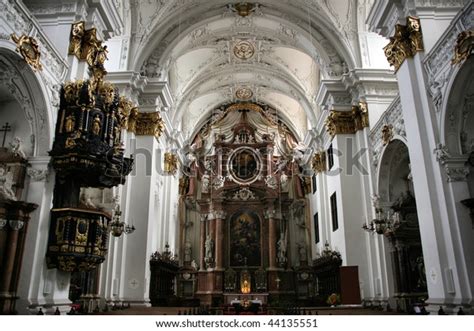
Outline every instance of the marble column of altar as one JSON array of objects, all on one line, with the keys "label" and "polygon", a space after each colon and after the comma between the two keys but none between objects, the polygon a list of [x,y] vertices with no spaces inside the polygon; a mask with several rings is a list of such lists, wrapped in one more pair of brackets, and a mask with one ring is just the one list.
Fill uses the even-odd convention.
[{"label": "marble column of altar", "polygon": [[268,277],[268,289],[270,293],[276,293],[279,289],[279,278],[278,273],[279,267],[278,269],[276,261],[277,255],[276,247],[277,235],[277,219],[276,210],[272,209],[268,209],[264,215],[268,222],[268,253],[269,263],[267,271]]},{"label": "marble column of altar", "polygon": [[204,271],[206,269],[205,266],[205,249],[206,231],[206,227],[207,215],[201,215],[200,224],[200,263],[199,267],[200,271]]}]

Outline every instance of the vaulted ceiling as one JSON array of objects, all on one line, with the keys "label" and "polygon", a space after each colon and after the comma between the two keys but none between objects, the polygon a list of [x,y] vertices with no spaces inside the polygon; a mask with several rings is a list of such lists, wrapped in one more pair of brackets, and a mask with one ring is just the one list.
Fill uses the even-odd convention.
[{"label": "vaulted ceiling", "polygon": [[217,106],[236,101],[253,101],[266,103],[282,112],[281,117],[287,119],[302,138],[307,130],[317,122],[319,110],[315,100],[321,79],[337,79],[346,70],[360,66],[360,55],[357,32],[363,15],[360,9],[366,8],[371,1],[343,0],[265,0],[253,2],[249,15],[245,15],[238,5],[241,1],[221,0],[179,0],[175,1],[131,0],[131,27],[132,43],[130,47],[133,61],[130,65],[150,78],[168,81],[175,102],[170,114],[174,125],[180,129],[186,137],[190,137]]}]

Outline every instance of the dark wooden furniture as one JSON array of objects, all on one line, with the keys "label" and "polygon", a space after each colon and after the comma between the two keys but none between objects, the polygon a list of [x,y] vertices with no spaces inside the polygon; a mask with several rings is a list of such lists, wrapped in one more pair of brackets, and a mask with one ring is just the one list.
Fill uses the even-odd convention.
[{"label": "dark wooden furniture", "polygon": [[153,254],[150,263],[151,276],[150,283],[150,290],[149,295],[152,306],[165,306],[176,305],[177,301],[177,298],[175,294],[175,282],[179,269],[178,262],[174,258],[170,252],[167,250],[161,254],[157,252]]}]

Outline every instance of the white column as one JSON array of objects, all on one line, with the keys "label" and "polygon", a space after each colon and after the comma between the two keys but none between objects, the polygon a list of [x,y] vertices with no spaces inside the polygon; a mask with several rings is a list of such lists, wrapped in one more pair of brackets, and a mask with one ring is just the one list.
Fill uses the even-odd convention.
[{"label": "white column", "polygon": [[69,289],[70,273],[66,273],[56,269],[47,269],[45,257],[46,255],[49,231],[50,211],[52,206],[52,202],[54,183],[54,175],[48,166],[50,157],[36,157],[28,159],[31,166],[28,170],[30,182],[27,188],[26,201],[32,203],[38,204],[38,208],[33,212],[30,219],[26,238],[18,289],[18,293],[19,299],[17,303],[17,308],[20,314],[25,314],[29,313],[28,308],[32,309],[31,312],[35,314],[37,306],[49,305],[53,308],[59,306],[61,310],[65,311],[69,309],[68,305],[72,302],[68,299],[69,293]]},{"label": "white column", "polygon": [[122,272],[120,282],[120,299],[135,304],[149,305],[149,294],[148,292],[150,276],[149,260],[152,253],[151,241],[151,236],[156,236],[156,232],[158,221],[154,212],[154,200],[153,187],[155,182],[156,172],[157,142],[154,136],[136,136],[135,162],[133,174],[126,179],[129,181],[130,189],[127,200],[129,204],[125,214],[127,219],[125,220],[133,219],[136,229],[134,233],[125,236],[119,240],[124,240],[124,246]]},{"label": "white column", "polygon": [[367,166],[368,160],[364,160],[367,156],[367,138],[367,131],[358,131],[352,135],[337,135],[334,140],[337,141],[336,147],[340,154],[338,157],[341,170],[340,179],[340,186],[337,195],[339,215],[339,224],[341,233],[344,237],[345,259],[343,257],[343,265],[352,266],[358,266],[360,289],[362,295],[370,294],[371,280],[369,271],[367,249],[365,237],[366,235],[362,228],[362,224],[367,218],[367,200],[370,195],[370,190],[365,182],[368,175],[368,170]]},{"label": "white column", "polygon": [[[108,303],[113,302],[120,301],[120,288],[121,274],[124,257],[125,247],[125,243],[124,234],[120,237],[114,237],[110,232],[109,237],[108,253],[105,260],[101,266],[100,281],[100,297],[105,299]],[[114,188],[114,194],[120,195],[120,205],[124,218],[128,222],[132,221],[127,212],[128,210],[127,205],[130,187],[128,179],[127,179],[124,185]],[[127,134],[125,140],[124,138],[126,150],[129,150],[130,140],[130,136],[134,137],[133,134]]]},{"label": "white column", "polygon": [[422,62],[423,53],[419,53],[413,58],[406,59],[397,72],[403,115],[405,122],[417,207],[427,280],[429,296],[429,302],[435,305],[444,304],[472,304],[472,269],[469,262],[473,253],[468,251],[463,245],[462,227],[458,225],[466,221],[457,215],[452,208],[450,199],[446,188],[448,184],[444,178],[443,170],[437,161],[433,152],[437,144],[438,136],[431,101],[427,93]]},{"label": "white column", "polygon": [[[390,282],[392,278],[389,274],[391,269],[390,261],[390,257],[386,249],[388,242],[384,236],[377,235],[373,233],[365,232],[365,238],[367,257],[368,278],[364,281],[369,282],[364,286],[366,291],[363,295],[366,300],[387,301],[390,295],[393,294],[393,283],[390,287]],[[361,179],[362,198],[365,213],[363,221],[371,222],[375,215],[375,209],[370,198],[374,195],[376,182],[375,184],[376,169],[373,169],[368,128],[356,133],[359,149],[365,148],[366,150],[359,160],[366,171],[367,169],[368,174],[362,174]],[[372,108],[373,104],[368,104],[370,116],[369,120],[371,125],[375,124],[372,114]]]},{"label": "white column", "polygon": [[328,176],[326,171],[322,173],[318,174],[318,183],[320,184],[318,188],[319,200],[319,215],[320,237],[320,241],[318,245],[318,252],[321,253],[324,248],[325,243],[330,237],[330,207],[328,185]]}]

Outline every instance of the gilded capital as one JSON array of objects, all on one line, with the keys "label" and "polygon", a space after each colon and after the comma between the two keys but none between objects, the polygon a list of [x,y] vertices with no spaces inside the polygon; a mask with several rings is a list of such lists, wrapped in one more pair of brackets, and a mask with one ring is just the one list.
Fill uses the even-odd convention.
[{"label": "gilded capital", "polygon": [[324,172],[327,170],[326,156],[326,152],[325,151],[321,151],[323,152],[315,153],[312,160],[312,168],[315,173],[319,173]]},{"label": "gilded capital", "polygon": [[[143,113],[139,112],[138,111],[137,116],[135,123],[135,131],[136,135],[153,135],[158,139],[161,135],[164,129],[164,123],[159,113],[157,112],[147,112]],[[130,122],[129,127],[130,129]]]},{"label": "gilded capital", "polygon": [[417,52],[424,51],[423,37],[419,18],[409,16],[406,20],[406,25],[397,24],[395,28],[395,32],[393,37],[390,37],[390,41],[388,45],[384,47],[385,54],[390,65],[394,66],[396,72],[407,57],[408,59],[414,56]]},{"label": "gilded capital", "polygon": [[331,136],[335,136],[337,134],[353,134],[369,126],[369,121],[367,105],[365,102],[360,102],[359,105],[352,106],[351,111],[331,111],[328,117],[325,122],[327,131]]},{"label": "gilded capital", "polygon": [[325,122],[327,130],[331,136],[335,136],[337,134],[352,134],[356,132],[355,128],[354,123],[352,112],[346,111],[336,111],[332,110],[329,115]]}]

